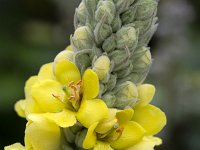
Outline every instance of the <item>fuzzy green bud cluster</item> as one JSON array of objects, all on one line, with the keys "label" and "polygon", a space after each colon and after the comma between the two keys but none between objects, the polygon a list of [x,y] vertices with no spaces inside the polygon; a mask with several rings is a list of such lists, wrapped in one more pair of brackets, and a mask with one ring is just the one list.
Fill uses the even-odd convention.
[{"label": "fuzzy green bud cluster", "polygon": [[[122,84],[131,83],[135,85],[139,85],[145,80],[150,68],[152,60],[150,50],[148,44],[158,26],[156,18],[158,1],[156,0],[83,0],[76,10],[74,19],[75,33],[71,37],[71,44],[75,52],[74,55],[74,61],[81,71],[82,73],[86,68],[91,67],[97,74],[100,81],[100,92],[99,97],[105,100],[110,107],[114,105],[114,101],[118,101],[116,98],[114,88]],[[119,97],[124,95],[122,93]],[[120,105],[119,108],[123,108]]]}]

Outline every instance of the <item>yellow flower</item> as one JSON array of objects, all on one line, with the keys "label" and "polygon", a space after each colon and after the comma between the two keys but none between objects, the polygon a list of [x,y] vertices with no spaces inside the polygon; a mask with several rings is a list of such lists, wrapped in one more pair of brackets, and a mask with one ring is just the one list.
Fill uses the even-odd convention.
[{"label": "yellow flower", "polygon": [[101,121],[93,124],[88,128],[87,134],[83,142],[83,148],[88,149],[92,148],[97,149],[104,149],[108,150],[113,149],[140,150],[153,150],[154,146],[162,144],[159,138],[152,137],[156,134],[165,126],[166,122],[166,117],[164,113],[158,108],[154,106],[149,104],[152,99],[155,92],[155,86],[147,84],[143,84],[138,87],[138,95],[139,101],[137,105],[132,109],[119,110],[115,109],[109,109],[108,117]]},{"label": "yellow flower", "polygon": [[16,103],[15,108],[20,117],[26,117],[30,114],[36,113],[43,114],[45,118],[47,118],[53,121],[61,127],[66,127],[73,126],[76,122],[76,118],[83,126],[88,127],[95,122],[100,121],[106,117],[108,113],[108,109],[106,105],[103,101],[99,99],[94,99],[97,97],[99,90],[99,83],[98,78],[95,72],[88,68],[84,73],[82,79],[79,71],[77,67],[73,63],[65,59],[61,59],[56,62],[55,66],[51,63],[42,66],[37,76],[31,77],[26,83],[25,89],[25,93],[26,99],[20,101]]},{"label": "yellow flower", "polygon": [[[98,125],[98,121],[89,127],[88,131],[83,143],[83,148],[87,149],[91,148],[98,149],[103,149],[103,147],[107,147],[107,149],[124,149],[131,146],[135,144],[143,138],[145,131],[137,122],[131,121],[134,112],[133,109],[117,110],[111,109],[110,112],[109,118],[106,119],[99,123],[99,127]],[[111,123],[111,126],[107,126],[110,131],[109,131],[105,128],[104,124],[108,125],[109,120],[118,120],[115,122]],[[103,130],[108,131],[103,134],[102,134]],[[114,117],[113,118],[113,119],[110,118]],[[100,131],[101,133],[98,132]]]}]

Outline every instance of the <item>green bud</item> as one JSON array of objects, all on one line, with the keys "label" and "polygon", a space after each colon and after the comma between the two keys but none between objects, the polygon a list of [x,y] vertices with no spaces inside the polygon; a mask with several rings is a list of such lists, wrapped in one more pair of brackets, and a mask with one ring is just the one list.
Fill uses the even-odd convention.
[{"label": "green bud", "polygon": [[110,69],[110,60],[107,56],[103,55],[99,57],[95,62],[93,66],[94,73],[95,71],[97,75],[99,79],[99,80],[103,80],[108,74]]},{"label": "green bud", "polygon": [[121,27],[122,26],[122,22],[119,14],[117,13],[115,16],[114,20],[113,18],[112,27],[113,33],[118,31]]},{"label": "green bud", "polygon": [[114,34],[113,34],[105,40],[102,47],[104,51],[108,53],[112,51],[116,48],[116,38]]},{"label": "green bud", "polygon": [[156,14],[158,2],[155,0],[138,0],[136,4],[137,8],[136,16],[136,20],[146,20],[146,19],[150,18]]},{"label": "green bud", "polygon": [[118,13],[120,14],[127,10],[128,8],[129,10],[130,5],[135,1],[133,0],[113,0],[116,6]]},{"label": "green bud", "polygon": [[129,81],[127,81],[117,86],[114,91],[116,95],[116,99],[115,106],[116,107],[120,109],[122,109],[128,106],[132,106],[137,102],[138,98],[138,92],[137,88],[135,84]]},{"label": "green bud", "polygon": [[91,17],[94,17],[94,13],[96,8],[97,2],[97,0],[85,0],[83,1],[88,12]]},{"label": "green bud", "polygon": [[137,10],[137,6],[133,6],[131,7],[121,15],[121,17],[123,24],[127,24],[131,23],[135,20],[136,10]]},{"label": "green bud", "polygon": [[83,2],[81,2],[79,6],[76,10],[76,12],[79,22],[84,25],[86,23],[87,15],[88,14],[85,6]]},{"label": "green bud", "polygon": [[136,61],[133,65],[134,65],[134,69],[137,69],[135,70],[145,68],[151,65],[151,63],[152,63],[150,50],[147,50],[141,58]]},{"label": "green bud", "polygon": [[84,52],[88,50],[83,50],[75,53],[75,58],[74,56],[75,63],[79,69],[81,73],[81,74],[91,65],[91,61],[89,56],[90,55]]},{"label": "green bud", "polygon": [[103,17],[104,19],[104,23],[107,24],[111,24],[115,16],[116,11],[114,3],[111,1],[99,1],[98,6],[97,4],[97,9],[95,13],[95,19],[98,23]]},{"label": "green bud", "polygon": [[146,52],[149,51],[149,48],[142,46],[144,47],[138,47],[134,52],[131,58],[132,62],[132,64],[136,64],[134,63],[139,59],[144,55],[145,55]]},{"label": "green bud", "polygon": [[94,43],[93,42],[93,34],[90,28],[86,26],[82,26],[82,27],[77,28],[75,32],[73,37],[71,37],[71,43],[74,49],[77,51],[85,49],[90,49],[92,48]]},{"label": "green bud", "polygon": [[78,132],[83,128],[79,123],[76,123],[74,126],[66,128],[63,128],[63,132],[66,140],[68,141],[66,142],[73,143],[75,142],[75,137]]},{"label": "green bud", "polygon": [[77,133],[75,139],[75,143],[77,147],[82,148],[82,145],[87,133],[87,129],[85,129]]},{"label": "green bud", "polygon": [[143,21],[136,21],[134,22],[136,30],[137,29],[139,29],[140,33],[139,31],[139,34],[142,35],[150,29],[152,24],[153,18],[148,19]]},{"label": "green bud", "polygon": [[105,93],[102,97],[102,99],[106,104],[109,108],[113,108],[114,104],[115,104],[116,98],[114,94],[115,93],[109,92],[107,93]]},{"label": "green bud", "polygon": [[103,41],[112,34],[112,27],[104,22],[105,21],[104,18],[105,18],[104,16],[101,20],[101,21],[98,22],[95,28],[94,33],[95,40],[98,45],[102,44]]},{"label": "green bud", "polygon": [[66,140],[68,141],[66,142],[73,143],[74,143],[76,135],[76,134],[71,131],[70,128],[63,128],[63,132]]},{"label": "green bud", "polygon": [[116,50],[109,54],[109,56],[111,60],[112,63],[113,61],[114,65],[113,71],[117,71],[122,69],[128,66],[130,62],[129,60],[130,56],[130,51],[127,49],[124,50],[126,51],[122,50]]},{"label": "green bud", "polygon": [[106,86],[107,84],[107,91],[109,91],[113,90],[116,84],[117,80],[117,75],[115,75],[111,74],[110,77],[110,78],[107,83]]},{"label": "green bud", "polygon": [[133,66],[130,62],[129,66],[124,69],[117,72],[116,71],[117,74],[118,79],[119,78],[123,78],[130,74],[131,73],[133,69]]},{"label": "green bud", "polygon": [[158,26],[158,24],[152,24],[151,28],[145,33],[141,36],[139,37],[139,41],[138,46],[147,46],[152,37],[156,31]]},{"label": "green bud", "polygon": [[97,96],[101,98],[103,94],[104,94],[107,89],[107,88],[104,83],[101,83],[100,81],[99,88],[99,93],[100,94]]},{"label": "green bud", "polygon": [[130,49],[136,46],[134,45],[137,44],[137,33],[134,27],[122,27],[116,34],[117,48],[119,49],[123,49],[127,47]]},{"label": "green bud", "polygon": [[100,57],[102,54],[102,50],[101,49],[96,47],[95,45],[92,49],[91,53],[89,53],[91,61],[92,60],[97,58],[95,57]]}]

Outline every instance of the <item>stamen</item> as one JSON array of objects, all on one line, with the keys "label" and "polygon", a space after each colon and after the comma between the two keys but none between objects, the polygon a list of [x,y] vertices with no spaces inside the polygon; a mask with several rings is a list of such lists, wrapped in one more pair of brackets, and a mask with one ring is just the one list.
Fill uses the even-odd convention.
[{"label": "stamen", "polygon": [[68,87],[72,87],[70,86],[74,85],[74,81],[70,81],[72,82],[69,82]]},{"label": "stamen", "polygon": [[60,96],[53,94],[52,95],[53,97],[60,100]]},{"label": "stamen", "polygon": [[79,80],[76,84],[76,85],[80,85],[81,87],[82,81],[83,80]]},{"label": "stamen", "polygon": [[71,85],[71,88],[75,90],[77,90],[77,89],[76,85]]},{"label": "stamen", "polygon": [[124,130],[124,127],[123,127],[116,129],[116,132],[121,134]]},{"label": "stamen", "polygon": [[75,101],[75,96],[72,95],[67,99],[70,100],[74,99]]}]

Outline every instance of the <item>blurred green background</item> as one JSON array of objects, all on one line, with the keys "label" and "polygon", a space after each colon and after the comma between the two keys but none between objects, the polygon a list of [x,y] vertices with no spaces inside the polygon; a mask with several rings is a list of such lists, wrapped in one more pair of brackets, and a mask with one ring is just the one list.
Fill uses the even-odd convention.
[{"label": "blurred green background", "polygon": [[[158,12],[160,25],[156,34],[150,44],[154,61],[149,75],[146,82],[156,84],[157,90],[153,103],[161,108],[167,114],[168,124],[159,136],[163,138],[164,143],[156,150],[200,150],[200,58],[200,0],[161,0]],[[0,0],[0,119],[0,150],[6,145],[14,143],[18,141],[23,143],[24,131],[26,121],[18,117],[14,111],[13,107],[15,102],[25,96],[23,90],[25,82],[30,76],[36,74],[42,64],[52,61],[56,54],[65,48],[69,43],[69,37],[73,32],[73,17],[74,11],[81,0]]]}]

